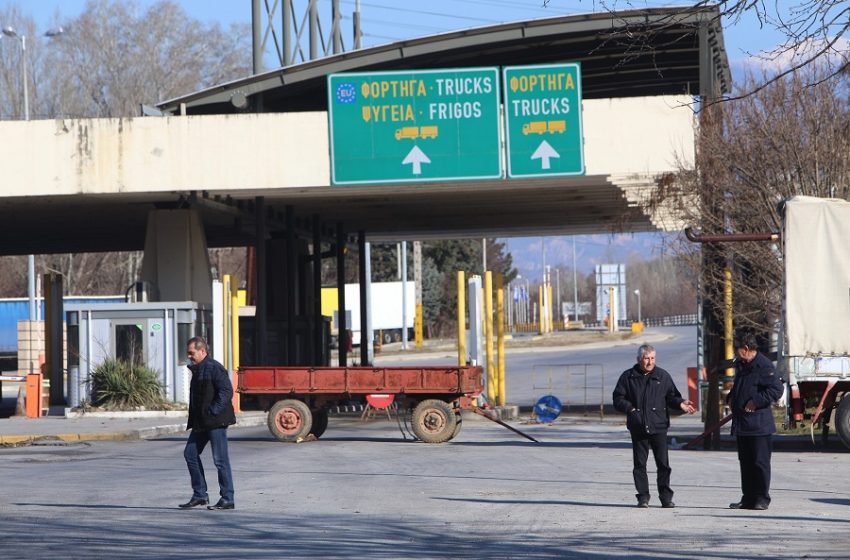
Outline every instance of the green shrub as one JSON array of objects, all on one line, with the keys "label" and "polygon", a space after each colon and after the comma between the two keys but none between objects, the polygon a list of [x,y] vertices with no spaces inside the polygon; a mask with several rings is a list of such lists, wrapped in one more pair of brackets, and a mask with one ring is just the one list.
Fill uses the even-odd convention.
[{"label": "green shrub", "polygon": [[145,366],[109,358],[97,367],[92,375],[92,404],[96,406],[110,410],[129,410],[141,408],[150,409],[158,409],[167,408],[168,404],[164,397],[165,391],[157,372]]}]

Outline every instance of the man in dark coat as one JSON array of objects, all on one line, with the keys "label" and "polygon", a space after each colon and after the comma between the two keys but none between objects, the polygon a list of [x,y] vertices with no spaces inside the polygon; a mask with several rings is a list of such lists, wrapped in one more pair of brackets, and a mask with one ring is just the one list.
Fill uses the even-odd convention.
[{"label": "man in dark coat", "polygon": [[[188,341],[187,351],[192,377],[190,385],[189,410],[187,429],[192,429],[183,453],[190,475],[193,494],[190,500],[178,507],[185,509],[206,505],[212,510],[226,510],[235,508],[233,480],[228,451],[227,427],[235,423],[235,414],[232,404],[233,388],[227,371],[223,366],[208,355],[209,349],[205,340],[200,337],[194,337]],[[200,456],[208,443],[211,445],[214,463],[217,469],[220,492],[220,500],[214,505],[208,505],[209,501],[204,471]]]},{"label": "man in dark coat", "polygon": [[652,346],[645,344],[638,349],[637,364],[622,373],[613,392],[613,404],[617,410],[627,415],[627,427],[631,435],[633,454],[633,477],[637,493],[638,507],[644,508],[649,507],[650,494],[646,465],[650,448],[652,450],[657,470],[657,484],[660,501],[665,509],[675,507],[670,481],[671,469],[669,465],[667,442],[667,431],[670,425],[669,409],[679,409],[690,414],[695,411],[694,403],[682,398],[669,373],[655,365],[656,351]]},{"label": "man in dark coat", "polygon": [[733,509],[767,510],[771,500],[769,493],[771,469],[772,435],[776,430],[772,406],[783,394],[783,382],[776,373],[772,362],[759,352],[755,335],[749,331],[737,331],[733,340],[736,356],[734,363],[735,375],[733,386],[726,399],[732,414],[732,434],[736,436],[741,475],[742,499],[729,505]]}]

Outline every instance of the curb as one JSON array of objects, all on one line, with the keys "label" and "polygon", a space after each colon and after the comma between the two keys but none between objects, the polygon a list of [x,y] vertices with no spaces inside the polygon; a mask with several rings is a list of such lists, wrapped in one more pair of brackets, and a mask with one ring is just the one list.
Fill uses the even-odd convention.
[{"label": "curb", "polygon": [[113,441],[139,439],[137,433],[131,432],[101,432],[99,433],[75,433],[44,435],[6,435],[0,436],[0,445],[15,445],[23,443],[34,443],[38,441],[56,441],[71,442],[94,441]]},{"label": "curb", "polygon": [[[121,431],[48,434],[4,435],[0,435],[0,445],[16,445],[41,441],[81,442],[86,441],[123,441],[151,439],[162,436],[186,432],[185,420],[180,423],[132,429]],[[232,428],[264,426],[266,422],[266,415],[249,414],[242,417],[237,417],[237,423]]]}]

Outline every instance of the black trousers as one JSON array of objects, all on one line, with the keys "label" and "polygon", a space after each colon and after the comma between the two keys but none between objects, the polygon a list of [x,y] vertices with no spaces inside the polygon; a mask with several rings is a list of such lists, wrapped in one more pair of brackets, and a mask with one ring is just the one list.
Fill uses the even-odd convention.
[{"label": "black trousers", "polygon": [[751,505],[759,503],[769,504],[771,499],[769,493],[771,469],[772,435],[763,436],[737,436],[737,448],[741,474],[742,502],[746,505]]},{"label": "black trousers", "polygon": [[650,497],[648,477],[646,467],[650,448],[652,450],[657,470],[657,484],[659,497],[662,503],[671,502],[674,494],[670,486],[671,469],[669,465],[667,442],[667,436],[666,432],[650,435],[640,435],[632,434],[633,463],[633,476],[638,499]]}]

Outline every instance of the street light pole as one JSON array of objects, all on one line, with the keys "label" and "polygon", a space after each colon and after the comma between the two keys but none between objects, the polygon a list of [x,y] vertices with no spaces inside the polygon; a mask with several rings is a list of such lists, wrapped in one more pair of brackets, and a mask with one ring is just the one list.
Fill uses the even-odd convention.
[{"label": "street light pole", "polygon": [[[11,27],[2,28],[2,33],[8,37],[17,38],[20,40],[22,52],[21,57],[21,63],[23,84],[24,100],[24,120],[29,121],[28,84],[26,66],[26,35],[20,35]],[[27,257],[28,293],[29,307],[29,321],[36,321],[35,284],[35,268],[34,255],[30,253]]]},{"label": "street light pole", "polygon": [[578,300],[577,277],[576,252],[576,246],[575,235],[572,239],[573,259],[573,273],[574,295],[574,320],[577,321],[579,320],[579,307]]},{"label": "street light pole", "polygon": [[638,309],[638,323],[642,323],[641,314],[641,297],[640,290],[635,288],[634,293],[637,297]]},{"label": "street light pole", "polygon": [[[2,29],[2,34],[12,38],[17,38],[20,40],[22,52],[21,57],[21,62],[24,98],[23,100],[24,108],[24,120],[29,122],[30,118],[28,95],[28,84],[26,64],[27,60],[26,45],[26,36],[18,33],[13,27],[9,26]],[[34,254],[28,254],[27,259],[28,293],[29,307],[29,320],[34,321],[37,319],[36,314],[36,282]],[[48,30],[44,35],[51,38],[61,36],[65,30],[61,27]]]}]

